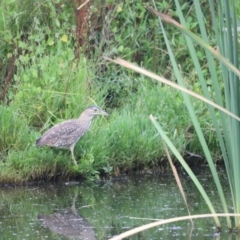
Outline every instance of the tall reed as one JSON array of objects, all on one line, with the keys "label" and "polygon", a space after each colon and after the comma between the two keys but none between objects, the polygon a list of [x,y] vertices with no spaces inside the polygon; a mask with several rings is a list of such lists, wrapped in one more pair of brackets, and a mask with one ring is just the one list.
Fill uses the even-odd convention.
[{"label": "tall reed", "polygon": [[[207,108],[211,116],[216,133],[221,149],[227,173],[233,201],[233,208],[235,213],[240,213],[240,150],[239,146],[240,140],[240,127],[239,120],[240,114],[239,103],[240,99],[239,88],[239,79],[240,73],[238,70],[239,63],[238,34],[237,18],[240,14],[235,11],[239,8],[237,1],[218,0],[217,10],[212,0],[209,0],[209,6],[216,38],[217,50],[211,47],[211,43],[208,37],[204,20],[205,16],[201,10],[201,6],[198,0],[194,0],[194,5],[199,25],[200,37],[189,30],[178,1],[175,0],[176,10],[180,23],[168,16],[157,11],[156,4],[152,0],[154,8],[146,7],[159,18],[159,26],[163,34],[178,86],[152,73],[127,62],[118,59],[114,61],[119,64],[140,73],[166,83],[182,91],[182,94],[194,127],[197,134],[212,174],[213,179],[216,185],[220,200],[223,208],[223,212],[228,213],[228,209],[224,194],[213,159],[205,138],[198,118],[191,98],[188,94],[196,97],[207,103]],[[180,67],[182,64],[176,61],[173,48],[170,42],[171,37],[165,30],[162,20],[168,24],[171,24],[183,33],[185,37],[185,45],[193,62],[201,86],[202,96],[193,93],[187,89],[186,85],[183,79],[183,74]],[[210,211],[214,214],[215,210],[211,200],[202,187],[200,183],[179,153],[159,123],[151,115],[151,119],[161,136],[186,170],[194,182],[209,206]],[[198,58],[197,49],[199,44],[205,51],[206,64],[207,63],[205,67],[201,66]],[[208,76],[211,80],[211,93],[209,90],[206,77],[203,72],[207,67]],[[235,228],[240,229],[240,220],[239,216],[235,216]],[[230,218],[226,215],[227,224],[229,229],[232,229]],[[221,226],[217,215],[214,215],[216,225],[220,228]],[[216,108],[220,110],[217,113]]]}]

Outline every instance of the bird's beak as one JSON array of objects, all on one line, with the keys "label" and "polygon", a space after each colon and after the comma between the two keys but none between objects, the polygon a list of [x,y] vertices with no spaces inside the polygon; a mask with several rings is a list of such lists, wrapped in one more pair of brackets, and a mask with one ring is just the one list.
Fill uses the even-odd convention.
[{"label": "bird's beak", "polygon": [[104,116],[108,116],[110,115],[106,112],[102,110],[101,111],[99,114]]}]

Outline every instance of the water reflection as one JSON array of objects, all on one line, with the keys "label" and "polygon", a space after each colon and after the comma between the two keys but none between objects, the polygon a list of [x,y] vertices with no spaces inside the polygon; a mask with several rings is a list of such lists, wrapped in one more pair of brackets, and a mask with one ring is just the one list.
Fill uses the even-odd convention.
[{"label": "water reflection", "polygon": [[87,220],[81,217],[77,212],[75,204],[77,196],[78,196],[78,192],[76,192],[74,197],[73,200],[72,206],[70,208],[61,210],[55,213],[47,215],[38,215],[38,219],[41,221],[44,226],[49,228],[52,231],[58,234],[60,234],[64,236],[69,239],[75,239],[92,240],[96,240],[95,235],[95,233],[93,227],[89,224]]},{"label": "water reflection", "polygon": [[[99,183],[91,183],[83,182],[76,186],[66,186],[63,184],[51,184],[36,186],[31,186],[12,188],[0,188],[0,239],[96,239],[101,240],[106,239],[138,226],[152,222],[155,219],[165,219],[174,217],[188,215],[187,211],[172,174],[159,176],[153,175],[139,176],[109,181],[103,181]],[[130,239],[165,239],[172,240],[176,238],[180,240],[191,239],[197,240],[208,239],[227,239],[231,240],[240,239],[238,235],[227,235],[225,218],[220,219],[224,230],[221,236],[215,236],[216,230],[213,219],[204,219],[194,220],[194,228],[189,221],[181,222],[160,226],[143,232],[131,237]],[[188,204],[191,214],[201,214],[209,212],[205,203],[193,184],[184,173],[181,177],[183,187],[187,197]],[[222,211],[219,199],[215,193],[216,191],[209,174],[205,172],[197,177],[203,183],[218,212]],[[229,191],[228,186],[224,185],[223,187],[227,195]],[[227,183],[223,176],[223,184]],[[231,201],[227,199],[230,207]]]}]

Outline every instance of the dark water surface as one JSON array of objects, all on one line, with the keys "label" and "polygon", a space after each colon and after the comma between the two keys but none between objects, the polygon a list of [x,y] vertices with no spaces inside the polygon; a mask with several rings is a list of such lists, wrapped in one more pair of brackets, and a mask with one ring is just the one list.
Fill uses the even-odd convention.
[{"label": "dark water surface", "polygon": [[[56,184],[50,183],[42,185],[22,187],[0,187],[0,239],[35,239],[91,239],[108,239],[113,236],[138,226],[149,223],[155,219],[165,219],[180,216],[188,215],[186,208],[172,174],[158,176],[154,175],[127,177],[118,180],[104,181],[97,183],[82,182],[74,186],[65,185],[65,183]],[[178,222],[153,228],[133,236],[128,239],[194,239],[198,240],[203,239],[240,239],[237,235],[227,235],[226,220],[221,218],[223,232],[221,236],[215,237],[216,230],[213,219],[204,219],[194,220],[194,228],[189,221]],[[191,214],[209,213],[207,206],[198,192],[187,176],[183,174],[181,177],[183,187],[187,196],[188,204]],[[221,205],[213,183],[209,174],[204,171],[198,177],[204,185],[213,202],[218,212],[221,212]],[[229,192],[227,181],[224,174],[221,174],[224,190],[227,196]],[[228,198],[229,206],[231,210],[231,202]]]}]

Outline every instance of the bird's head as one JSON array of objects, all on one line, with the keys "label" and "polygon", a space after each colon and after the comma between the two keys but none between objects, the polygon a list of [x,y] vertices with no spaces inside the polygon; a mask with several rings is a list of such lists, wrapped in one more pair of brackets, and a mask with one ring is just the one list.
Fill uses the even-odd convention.
[{"label": "bird's head", "polygon": [[97,106],[89,106],[89,107],[85,109],[84,113],[88,115],[89,116],[93,116],[93,117],[97,115],[102,115],[106,116],[110,115]]}]

